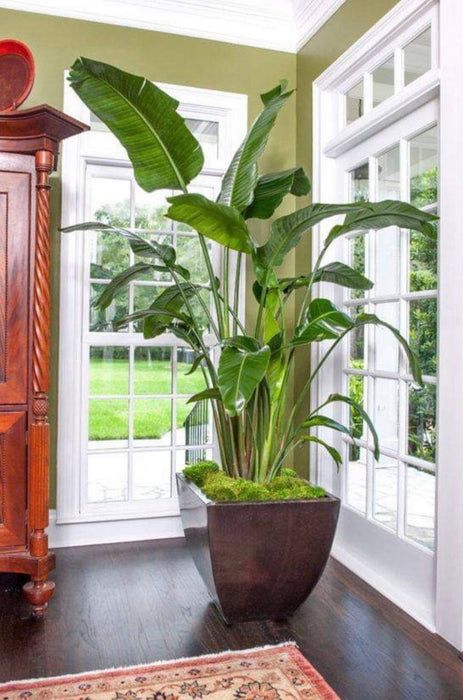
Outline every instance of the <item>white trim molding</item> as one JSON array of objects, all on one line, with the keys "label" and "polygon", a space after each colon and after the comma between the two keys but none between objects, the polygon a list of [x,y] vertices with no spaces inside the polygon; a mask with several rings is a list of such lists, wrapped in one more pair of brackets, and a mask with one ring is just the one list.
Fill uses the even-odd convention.
[{"label": "white trim molding", "polygon": [[296,53],[321,27],[346,0],[119,0],[17,0],[0,0],[0,7],[17,10],[97,22],[213,40],[292,53]]}]

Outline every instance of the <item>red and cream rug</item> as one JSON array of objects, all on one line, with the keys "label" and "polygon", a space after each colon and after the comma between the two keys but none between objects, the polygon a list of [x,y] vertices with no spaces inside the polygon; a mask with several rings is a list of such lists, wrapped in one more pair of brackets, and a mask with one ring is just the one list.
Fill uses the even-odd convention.
[{"label": "red and cream rug", "polygon": [[337,695],[298,650],[295,644],[288,643],[282,645],[246,650],[125,668],[37,680],[23,681],[0,684],[0,700],[131,700],[241,700],[339,700]]}]

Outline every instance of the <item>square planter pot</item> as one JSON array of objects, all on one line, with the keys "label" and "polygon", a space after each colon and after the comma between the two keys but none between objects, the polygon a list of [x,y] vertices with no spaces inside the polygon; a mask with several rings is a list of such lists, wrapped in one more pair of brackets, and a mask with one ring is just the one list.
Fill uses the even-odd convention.
[{"label": "square planter pot", "polygon": [[177,481],[182,522],[187,543],[199,572],[214,602],[227,622],[269,619],[280,620],[290,617],[306,599],[317,583],[327,562],[335,533],[340,507],[339,498],[329,495],[322,499],[310,501],[239,502],[221,503],[212,502],[193,484],[178,473]]}]

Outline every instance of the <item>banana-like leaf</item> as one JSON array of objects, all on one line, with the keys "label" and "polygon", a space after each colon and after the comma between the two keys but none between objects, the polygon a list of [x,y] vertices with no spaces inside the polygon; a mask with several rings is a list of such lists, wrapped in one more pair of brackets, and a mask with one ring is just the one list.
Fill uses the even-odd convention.
[{"label": "banana-like leaf", "polygon": [[185,376],[187,376],[193,374],[201,364],[205,358],[205,355],[202,353],[196,357],[190,369],[186,372],[185,371]]},{"label": "banana-like leaf", "polygon": [[267,174],[260,177],[254,190],[252,203],[245,210],[243,214],[245,219],[254,218],[267,219],[271,217],[286,195],[290,193],[296,196],[300,196],[307,195],[310,191],[310,181],[302,168],[293,168],[288,170]]},{"label": "banana-like leaf", "polygon": [[[185,304],[185,299],[190,299],[194,297],[205,288],[201,285],[196,285],[188,283],[180,283],[165,288],[156,298],[150,306],[150,310],[160,312],[160,315],[146,316],[144,324],[144,331],[145,337],[153,338],[165,331],[171,322],[172,315],[187,324],[191,319],[183,314],[182,310]],[[167,312],[164,318],[162,312]]]},{"label": "banana-like leaf", "polygon": [[418,357],[413,351],[406,340],[395,327],[384,321],[374,314],[366,313],[360,313],[354,319],[354,326],[357,327],[370,324],[385,327],[394,335],[402,347],[407,357],[409,364],[411,373],[414,379],[419,385],[423,386],[422,373]]},{"label": "banana-like leaf", "polygon": [[257,182],[257,162],[265,147],[271,130],[281,109],[291,95],[292,91],[285,92],[287,85],[287,81],[282,81],[279,85],[267,93],[261,96],[264,104],[264,108],[251,127],[243,142],[234,156],[224,176],[218,201],[224,204],[232,205],[241,213],[252,202],[254,190]]},{"label": "banana-like leaf", "polygon": [[153,271],[153,269],[158,267],[148,263],[140,262],[124,270],[113,278],[109,284],[104,286],[102,293],[95,300],[92,305],[101,309],[106,309],[112,302],[117,292],[123,287],[127,286],[132,280],[144,278],[146,274]]},{"label": "banana-like leaf", "polygon": [[196,402],[198,401],[215,399],[213,400],[221,400],[221,392],[216,388],[212,387],[204,390],[194,395],[188,399],[187,404]]},{"label": "banana-like leaf", "polygon": [[269,363],[271,350],[268,346],[264,346],[255,352],[244,351],[231,347],[225,347],[221,354],[218,369],[218,384],[223,402],[226,410],[230,416],[235,416],[241,413],[265,374]]},{"label": "banana-like leaf", "polygon": [[309,429],[315,427],[324,427],[329,428],[347,435],[353,438],[352,431],[344,425],[327,416],[319,415],[315,415],[307,419],[302,423],[301,427],[305,429]]},{"label": "banana-like leaf", "polygon": [[337,262],[333,262],[319,268],[313,276],[313,281],[311,275],[304,275],[293,278],[287,278],[280,280],[280,286],[285,293],[289,293],[296,289],[308,286],[311,282],[327,282],[349,288],[360,290],[366,290],[370,289],[374,286],[373,282],[357,271],[344,263]]},{"label": "banana-like leaf", "polygon": [[241,335],[237,335],[232,337],[226,338],[222,341],[222,347],[230,347],[246,351],[254,352],[260,349],[260,344],[254,337]]},{"label": "banana-like leaf", "polygon": [[319,407],[321,408],[331,403],[340,402],[346,403],[358,413],[359,413],[362,418],[368,426],[373,438],[374,444],[374,455],[377,461],[380,455],[379,448],[379,439],[376,430],[370,417],[360,404],[351,398],[347,396],[336,393],[330,395],[326,401]]},{"label": "banana-like leaf", "polygon": [[299,438],[300,441],[307,442],[312,442],[320,445],[326,449],[329,454],[332,458],[336,464],[338,470],[342,463],[342,458],[339,452],[333,447],[327,443],[323,440],[315,436],[311,435],[304,435]]},{"label": "banana-like leaf", "polygon": [[189,182],[199,174],[205,161],[200,145],[191,133],[177,110],[179,103],[145,78],[128,73],[105,63],[82,57],[75,61],[69,75],[69,82],[82,101],[105,123],[126,149],[134,169],[135,177],[141,188],[149,192],[158,189],[185,189]]},{"label": "banana-like leaf", "polygon": [[186,194],[168,198],[170,205],[167,215],[172,220],[187,224],[204,236],[215,241],[228,248],[249,254],[253,252],[255,247],[245,222],[239,212],[233,207],[213,202],[200,194]]},{"label": "banana-like leaf", "polygon": [[335,306],[330,300],[321,298],[311,302],[309,306],[306,319],[301,325],[296,328],[295,335],[290,344],[294,346],[312,342],[320,342],[326,340],[337,339],[342,332],[354,327],[354,322],[350,317]]},{"label": "banana-like leaf", "polygon": [[282,264],[287,253],[299,243],[301,236],[315,225],[326,218],[350,212],[359,208],[359,203],[347,204],[324,204],[316,203],[285,216],[277,219],[272,224],[270,237],[264,245],[258,248],[254,257],[254,266],[266,269],[275,267]]},{"label": "banana-like leaf", "polygon": [[266,375],[272,400],[277,401],[283,387],[283,383],[286,370],[286,357],[282,348],[283,338],[284,336],[282,331],[273,336],[268,342],[271,352],[269,364]]},{"label": "banana-like leaf", "polygon": [[347,214],[343,224],[335,226],[330,232],[325,242],[325,247],[340,236],[352,231],[361,230],[381,229],[392,226],[419,231],[435,241],[437,236],[435,224],[439,217],[433,214],[425,212],[408,203],[395,200],[382,200],[384,201],[363,203],[363,207]]}]

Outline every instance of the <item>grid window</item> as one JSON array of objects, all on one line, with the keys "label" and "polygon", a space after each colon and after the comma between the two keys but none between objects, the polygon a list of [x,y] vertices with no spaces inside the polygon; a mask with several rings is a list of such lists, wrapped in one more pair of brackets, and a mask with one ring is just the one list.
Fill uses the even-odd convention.
[{"label": "grid window", "polygon": [[[421,234],[393,227],[379,231],[353,232],[344,243],[346,261],[373,280],[375,286],[367,292],[355,293],[346,289],[344,303],[347,312],[353,316],[366,310],[398,328],[418,355],[424,376],[424,388],[419,388],[413,381],[405,358],[392,334],[383,328],[370,325],[350,337],[346,343],[344,365],[345,391],[365,408],[372,418],[379,436],[381,456],[377,462],[374,458],[372,442],[363,421],[353,414],[346,415],[356,439],[355,445],[346,437],[345,442],[346,472],[344,478],[344,498],[349,506],[397,534],[430,549],[434,548],[435,465],[437,436],[436,414],[437,347],[437,247]],[[437,127],[433,126],[369,158],[368,165],[357,167],[346,174],[349,201],[392,199],[405,199],[431,212],[437,212],[438,195],[437,188],[438,174]]]}]

